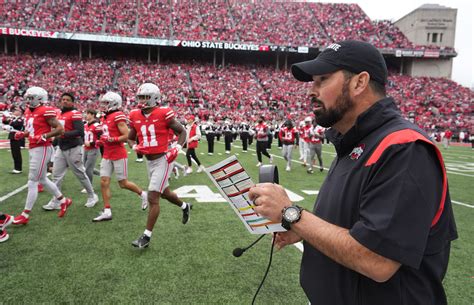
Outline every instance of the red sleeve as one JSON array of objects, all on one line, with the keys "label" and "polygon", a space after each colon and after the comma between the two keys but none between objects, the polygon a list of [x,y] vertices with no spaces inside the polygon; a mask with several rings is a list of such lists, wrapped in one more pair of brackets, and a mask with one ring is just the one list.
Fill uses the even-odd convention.
[{"label": "red sleeve", "polygon": [[117,112],[117,113],[114,118],[114,122],[117,124],[121,122],[125,122],[125,123],[127,122],[127,118],[124,113],[120,112]]},{"label": "red sleeve", "polygon": [[82,113],[78,111],[73,111],[72,113],[71,120],[74,121],[82,121],[83,117],[82,119]]},{"label": "red sleeve", "polygon": [[45,107],[44,110],[43,116],[46,118],[57,117],[57,114],[55,109],[51,107]]},{"label": "red sleeve", "polygon": [[165,120],[167,122],[174,118],[175,116],[175,115],[174,111],[170,108],[166,108],[164,112]]}]

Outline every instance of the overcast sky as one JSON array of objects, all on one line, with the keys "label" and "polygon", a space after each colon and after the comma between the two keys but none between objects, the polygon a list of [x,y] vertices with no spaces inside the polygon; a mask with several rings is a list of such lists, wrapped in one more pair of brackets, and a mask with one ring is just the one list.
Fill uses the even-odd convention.
[{"label": "overcast sky", "polygon": [[457,9],[457,21],[455,39],[455,49],[459,55],[453,60],[453,68],[452,79],[465,86],[474,88],[474,51],[473,44],[474,28],[473,17],[474,6],[470,0],[399,0],[384,1],[366,0],[337,0],[329,1],[323,0],[317,2],[330,2],[357,3],[372,20],[379,19],[387,19],[392,21],[396,21],[407,14],[424,4],[428,3],[437,4]]}]

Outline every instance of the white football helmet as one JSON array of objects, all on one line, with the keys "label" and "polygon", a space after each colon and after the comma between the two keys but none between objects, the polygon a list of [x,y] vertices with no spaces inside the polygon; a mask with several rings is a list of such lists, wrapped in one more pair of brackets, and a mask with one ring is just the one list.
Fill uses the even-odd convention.
[{"label": "white football helmet", "polygon": [[120,109],[122,106],[122,99],[120,95],[114,92],[110,91],[106,93],[100,98],[100,102],[101,108],[107,112]]},{"label": "white football helmet", "polygon": [[29,88],[28,88],[24,96],[24,98],[30,108],[35,108],[41,105],[42,104],[47,103],[48,99],[48,94],[46,90],[40,87],[31,87]]},{"label": "white football helmet", "polygon": [[157,106],[161,100],[161,93],[159,87],[154,84],[150,83],[143,83],[138,89],[136,96],[136,100],[137,102],[141,107],[143,109]]}]

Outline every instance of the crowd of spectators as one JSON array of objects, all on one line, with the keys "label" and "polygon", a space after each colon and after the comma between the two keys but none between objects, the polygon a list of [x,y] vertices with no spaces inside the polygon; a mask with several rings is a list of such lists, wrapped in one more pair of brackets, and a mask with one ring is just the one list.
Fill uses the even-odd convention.
[{"label": "crowd of spectators", "polygon": [[135,31],[137,16],[137,7],[138,1],[111,1],[107,6],[105,16],[106,14],[106,25],[105,32],[113,35],[126,36],[135,36]]},{"label": "crowd of spectators", "polygon": [[55,0],[53,1],[43,1],[39,4],[38,8],[34,14],[31,22],[29,25],[29,27],[37,29],[48,30],[61,30],[65,27],[71,8],[71,1],[65,0]]},{"label": "crowd of spectators", "polygon": [[106,10],[103,8],[107,6],[107,0],[97,0],[95,1],[79,1],[75,2],[72,11],[71,15],[68,21],[66,26],[65,31],[77,32],[94,33],[102,33],[104,23]]},{"label": "crowd of spectators", "polygon": [[40,0],[34,0],[25,2],[21,1],[10,2],[2,1],[0,7],[0,25],[11,27],[18,27],[23,28],[27,27],[34,12]]},{"label": "crowd of spectators", "polygon": [[170,38],[187,40],[234,41],[292,46],[309,46],[322,47],[332,42],[348,39],[357,39],[371,42],[380,48],[410,48],[415,47],[391,21],[371,21],[357,4],[298,2],[260,1],[249,2],[232,0],[226,1],[166,1],[162,0],[122,1],[99,0],[95,1],[47,0],[41,2],[35,1],[6,2],[0,6],[0,25],[91,33],[108,33],[113,35]]},{"label": "crowd of spectators", "polygon": [[152,36],[160,38],[165,38],[170,37],[171,9],[167,2],[159,2],[153,1],[147,0],[149,1],[141,1],[141,5],[139,6],[138,13],[139,20],[138,23],[138,36]]},{"label": "crowd of spectators", "polygon": [[435,128],[440,128],[443,130],[447,128],[460,129],[465,129],[469,130],[474,124],[474,95],[473,91],[454,82],[444,78],[422,77],[414,77],[399,75],[389,77],[388,94],[396,99],[402,112],[407,117],[411,119],[426,130],[431,130]]},{"label": "crowd of spectators", "polygon": [[[269,119],[282,120],[289,116],[295,119],[310,114],[310,102],[306,95],[309,85],[295,81],[288,71],[265,67],[254,67],[229,65],[224,68],[210,65],[193,63],[178,63],[150,64],[132,60],[116,62],[112,60],[96,59],[79,60],[75,57],[59,56],[41,56],[23,54],[19,55],[0,55],[0,68],[3,72],[0,77],[0,102],[14,104],[21,101],[21,97],[27,87],[35,85],[43,87],[49,92],[52,103],[57,103],[61,94],[66,91],[72,91],[79,101],[78,106],[80,110],[90,107],[96,108],[99,96],[108,90],[115,90],[123,96],[125,110],[135,107],[135,91],[142,82],[154,82],[161,88],[164,101],[177,110],[179,115],[190,113],[198,114],[202,119],[212,115],[216,118],[230,118],[236,121],[244,119],[253,120],[262,115]],[[441,78],[417,77],[390,75],[387,94],[394,97],[405,117],[413,121],[426,130],[430,130],[451,128],[455,130],[470,130],[474,125],[474,92],[447,79]]]}]

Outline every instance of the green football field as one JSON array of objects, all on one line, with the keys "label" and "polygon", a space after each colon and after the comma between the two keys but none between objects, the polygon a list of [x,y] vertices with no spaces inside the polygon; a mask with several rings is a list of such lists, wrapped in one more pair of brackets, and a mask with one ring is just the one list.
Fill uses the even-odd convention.
[{"label": "green football field", "polygon": [[[170,179],[171,188],[177,191],[184,200],[194,205],[189,224],[181,225],[181,209],[165,201],[161,202],[161,214],[154,231],[151,246],[145,250],[137,250],[130,245],[144,230],[147,212],[140,210],[140,197],[128,191],[120,189],[114,180],[112,188],[112,202],[113,220],[105,223],[91,223],[102,207],[102,201],[94,208],[85,208],[86,195],[80,193],[81,185],[69,172],[63,185],[63,193],[75,200],[63,219],[59,219],[56,212],[44,212],[41,207],[51,199],[46,192],[40,194],[31,214],[29,225],[9,228],[10,240],[0,245],[0,269],[2,277],[2,292],[0,304],[78,303],[83,304],[100,303],[217,304],[250,304],[268,263],[271,241],[270,235],[239,258],[232,257],[232,249],[250,244],[257,237],[248,233],[229,205],[223,201],[206,174],[194,172],[189,176]],[[453,243],[449,268],[444,283],[450,304],[474,304],[474,156],[471,148],[451,147],[443,151],[447,168],[451,195],[460,239]],[[271,270],[255,304],[308,304],[307,298],[299,285],[300,249],[291,246],[274,253]],[[279,150],[274,146],[271,151],[280,170],[280,183],[289,190],[294,201],[308,209],[312,208],[318,190],[326,174],[317,171],[311,176],[295,161],[291,172],[287,173]],[[12,161],[8,150],[0,149],[0,211],[11,214],[21,213],[27,196],[25,188],[14,195],[10,194],[27,183],[27,161],[22,175],[11,175]],[[255,181],[258,177],[254,145],[247,154],[243,154],[238,140],[232,150]],[[144,188],[148,185],[145,163],[136,163],[134,154],[129,156],[129,179]],[[214,156],[207,156],[206,142],[202,141],[198,150],[198,157],[206,167],[226,158],[222,142],[217,142]],[[324,167],[328,167],[334,157],[334,149],[329,145],[324,145]],[[92,184],[99,190],[99,180],[96,176]],[[22,155],[26,161],[29,155],[25,149]],[[184,155],[177,160],[185,164]],[[293,159],[297,159],[298,153],[294,151]]]}]

